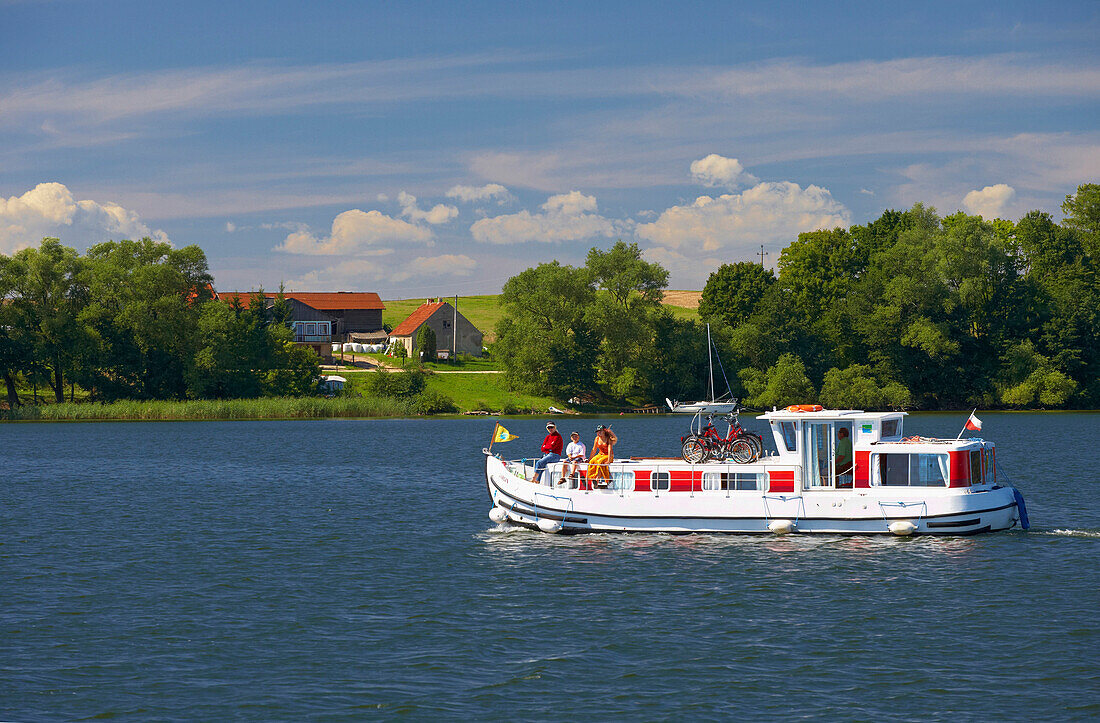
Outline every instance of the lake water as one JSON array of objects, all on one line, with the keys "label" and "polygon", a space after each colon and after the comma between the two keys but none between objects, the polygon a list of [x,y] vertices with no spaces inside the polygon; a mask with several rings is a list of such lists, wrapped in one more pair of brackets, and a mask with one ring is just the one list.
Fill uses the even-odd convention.
[{"label": "lake water", "polygon": [[[494,419],[370,421],[24,424],[0,426],[0,719],[23,721],[110,718],[126,720],[338,720],[364,717],[558,719],[751,719],[774,718],[985,720],[1007,719],[1096,720],[1100,713],[1100,510],[1094,497],[1100,478],[1100,414],[987,414],[983,435],[998,442],[998,463],[1026,496],[1033,529],[963,538],[896,539],[820,537],[613,535],[559,537],[497,528],[489,522],[482,453]],[[621,454],[675,454],[687,418],[614,418]],[[520,438],[500,449],[511,457],[533,454],[543,437],[542,420],[504,420]],[[908,433],[956,435],[966,414],[910,416]],[[596,419],[561,421],[590,443]]]}]

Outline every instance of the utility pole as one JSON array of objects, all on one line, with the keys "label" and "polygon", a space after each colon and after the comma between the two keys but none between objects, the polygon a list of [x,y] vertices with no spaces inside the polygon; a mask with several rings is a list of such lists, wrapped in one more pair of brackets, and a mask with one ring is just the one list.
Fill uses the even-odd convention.
[{"label": "utility pole", "polygon": [[766,255],[770,255],[764,251],[764,246],[762,243],[760,246],[760,261],[762,268],[764,265],[764,259]]}]

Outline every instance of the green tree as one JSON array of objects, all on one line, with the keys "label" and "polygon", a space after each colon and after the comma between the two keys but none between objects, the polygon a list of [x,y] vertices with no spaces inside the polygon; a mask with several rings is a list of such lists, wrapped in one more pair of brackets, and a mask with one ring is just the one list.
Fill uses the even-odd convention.
[{"label": "green tree", "polygon": [[45,238],[38,249],[23,249],[10,260],[9,278],[12,285],[9,302],[12,306],[10,318],[28,337],[35,365],[45,370],[47,381],[58,403],[63,402],[67,376],[85,353],[90,337],[78,318],[88,301],[88,292],[84,276],[85,264],[73,249],[63,246],[57,238]]},{"label": "green tree", "polygon": [[786,406],[792,404],[807,403],[815,398],[814,388],[807,375],[805,366],[799,358],[792,354],[783,354],[773,366],[763,373],[751,368],[742,370],[742,380],[748,395],[746,400],[750,405],[761,408]]},{"label": "green tree", "polygon": [[77,382],[105,400],[120,398],[151,399],[184,398],[187,392],[187,376],[199,347],[198,324],[201,306],[208,301],[212,279],[207,270],[205,256],[199,247],[172,248],[169,244],[145,238],[138,241],[107,242],[90,247],[85,257],[89,299],[79,318],[94,340]]},{"label": "green tree", "polygon": [[504,285],[500,299],[505,315],[498,324],[494,353],[500,361],[507,381],[515,388],[562,398],[593,390],[594,384],[594,366],[598,349],[598,339],[584,318],[596,296],[589,270],[559,265],[557,261],[530,268],[511,278]]},{"label": "green tree", "polygon": [[736,327],[750,318],[775,280],[774,273],[759,264],[748,262],[740,262],[733,264],[724,264],[709,276],[701,296],[699,307],[699,313],[702,319],[713,322],[720,321],[731,327]]},{"label": "green tree", "polygon": [[20,405],[16,384],[16,379],[21,372],[30,368],[33,360],[32,340],[24,327],[17,307],[13,304],[14,298],[13,291],[20,286],[20,281],[15,275],[23,271],[23,267],[0,253],[0,375],[4,380],[9,408],[13,409]]},{"label": "green tree", "polygon": [[880,386],[873,369],[867,365],[852,365],[843,370],[835,368],[831,369],[825,374],[820,396],[821,405],[835,409],[854,408],[871,410],[886,407],[903,410],[909,403],[910,396],[908,390],[902,385],[896,382],[890,382]]},{"label": "green tree", "polygon": [[600,339],[600,349],[595,361],[597,383],[615,398],[650,398],[652,391],[650,367],[657,354],[655,333],[657,316],[665,313],[660,304],[669,273],[658,264],[645,261],[638,244],[619,241],[606,252],[594,247],[588,253],[586,268],[598,291],[586,314],[587,323]]},{"label": "green tree", "polygon": [[1079,233],[1087,246],[1090,254],[1094,259],[1100,256],[1100,184],[1083,184],[1078,186],[1076,194],[1067,195],[1062,206],[1064,217],[1064,223],[1066,227]]},{"label": "green tree", "polygon": [[436,354],[436,343],[437,343],[435,331],[427,324],[423,324],[417,333],[416,342],[416,347],[420,355],[421,362],[430,362],[435,360]]}]

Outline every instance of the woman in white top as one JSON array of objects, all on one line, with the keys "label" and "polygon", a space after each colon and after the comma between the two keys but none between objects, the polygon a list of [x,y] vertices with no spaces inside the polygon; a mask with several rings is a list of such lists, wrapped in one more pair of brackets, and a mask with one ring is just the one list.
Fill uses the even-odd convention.
[{"label": "woman in white top", "polygon": [[586,450],[585,445],[581,442],[579,433],[574,431],[570,436],[570,442],[566,448],[566,461],[568,464],[566,478],[573,476],[577,473],[579,464],[585,461],[586,457]]}]

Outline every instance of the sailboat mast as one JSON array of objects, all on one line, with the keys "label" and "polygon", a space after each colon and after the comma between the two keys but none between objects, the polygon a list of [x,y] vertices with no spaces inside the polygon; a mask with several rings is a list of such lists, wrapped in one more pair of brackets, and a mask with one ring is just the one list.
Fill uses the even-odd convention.
[{"label": "sailboat mast", "polygon": [[709,381],[710,401],[714,402],[715,399],[713,373],[713,368],[712,347],[710,326],[708,322],[707,326],[708,342],[708,371]]}]

